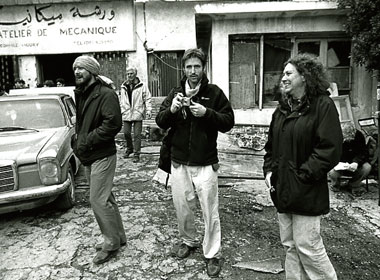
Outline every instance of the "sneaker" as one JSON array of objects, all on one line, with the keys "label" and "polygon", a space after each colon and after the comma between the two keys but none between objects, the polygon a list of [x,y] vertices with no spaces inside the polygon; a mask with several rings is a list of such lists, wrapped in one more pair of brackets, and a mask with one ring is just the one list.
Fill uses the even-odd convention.
[{"label": "sneaker", "polygon": [[124,158],[128,158],[133,152],[134,151],[131,151],[127,150],[124,155]]},{"label": "sneaker", "polygon": [[206,259],[206,267],[207,273],[210,278],[214,278],[218,276],[221,270],[221,267],[220,260],[216,258],[212,258],[210,259]]},{"label": "sneaker", "polygon": [[134,156],[133,161],[133,163],[136,163],[140,161],[140,157],[138,156]]},{"label": "sneaker", "polygon": [[106,251],[100,250],[102,251],[99,251],[93,260],[93,263],[97,265],[104,263],[108,261],[113,257],[116,255],[118,250],[110,251]]},{"label": "sneaker", "polygon": [[183,242],[175,252],[175,256],[181,259],[187,258],[191,253],[191,252],[196,250],[196,247],[192,247],[187,245],[184,243]]}]

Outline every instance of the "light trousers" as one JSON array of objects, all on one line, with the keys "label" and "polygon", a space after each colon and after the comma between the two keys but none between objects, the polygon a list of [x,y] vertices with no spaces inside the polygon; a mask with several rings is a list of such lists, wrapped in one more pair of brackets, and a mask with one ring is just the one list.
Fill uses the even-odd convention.
[{"label": "light trousers", "polygon": [[354,172],[344,171],[337,171],[333,169],[329,172],[330,179],[332,180],[332,184],[335,185],[337,184],[339,178],[343,175],[348,175],[353,177],[349,180],[349,185],[354,189],[360,188],[360,185],[363,180],[367,177],[370,172],[372,167],[371,166],[368,162],[365,162],[365,163],[355,171]]},{"label": "light trousers", "polygon": [[[124,121],[123,124],[123,128],[128,152],[134,152],[135,155],[140,155],[141,147],[142,121]],[[133,141],[132,138],[132,125],[133,127]]]},{"label": "light trousers", "polygon": [[286,277],[287,280],[336,280],[337,276],[335,270],[328,257],[320,233],[320,222],[321,216],[307,216],[291,214],[278,213],[281,241],[286,251],[285,267]]},{"label": "light trousers", "polygon": [[218,183],[217,171],[214,171],[212,166],[193,166],[179,165],[172,162],[171,170],[172,190],[173,201],[178,221],[179,235],[182,242],[192,247],[197,247],[199,244],[196,234],[196,229],[194,221],[194,211],[196,204],[195,200],[197,195],[201,206],[205,229],[203,241],[203,253],[206,258],[219,258],[221,254],[221,229],[219,216]]},{"label": "light trousers", "polygon": [[90,203],[104,239],[103,246],[103,251],[112,251],[118,249],[121,243],[126,243],[126,237],[119,210],[112,191],[114,174],[115,174],[116,164],[116,154],[96,161],[91,166],[85,166],[85,174],[90,186]]}]

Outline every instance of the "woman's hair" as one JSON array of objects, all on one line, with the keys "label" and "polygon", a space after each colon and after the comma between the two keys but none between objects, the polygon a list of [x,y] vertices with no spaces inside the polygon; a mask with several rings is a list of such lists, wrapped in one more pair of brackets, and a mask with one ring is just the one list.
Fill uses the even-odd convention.
[{"label": "woman's hair", "polygon": [[183,56],[182,61],[183,67],[185,66],[185,62],[189,59],[192,58],[197,58],[201,60],[203,68],[206,64],[206,56],[202,50],[202,49],[198,48],[200,49],[193,48],[195,49],[190,49],[186,50]]},{"label": "woman's hair", "polygon": [[289,59],[284,65],[285,66],[290,63],[294,66],[299,73],[301,75],[305,78],[306,88],[306,94],[313,96],[322,95],[326,95],[330,93],[326,92],[330,85],[327,79],[326,74],[324,67],[317,57],[311,54],[306,53],[302,53],[295,56]]}]

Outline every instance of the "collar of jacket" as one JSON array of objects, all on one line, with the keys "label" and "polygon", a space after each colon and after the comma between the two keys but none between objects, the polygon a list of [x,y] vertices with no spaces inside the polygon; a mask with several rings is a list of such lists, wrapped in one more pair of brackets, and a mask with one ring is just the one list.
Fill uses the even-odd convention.
[{"label": "collar of jacket", "polygon": [[[136,83],[134,83],[134,86],[132,90],[142,86],[144,84],[138,79],[140,78],[136,77]],[[129,85],[128,81],[127,80],[123,82],[121,86],[122,87],[126,89],[127,89],[127,85]]]},{"label": "collar of jacket", "polygon": [[74,90],[75,95],[88,95],[92,92],[96,85],[100,84],[101,83],[97,80],[96,79],[94,83],[93,83],[88,87],[84,90],[80,87],[76,87]]},{"label": "collar of jacket", "polygon": [[[201,80],[201,85],[199,89],[198,94],[202,91],[205,86],[209,83],[209,81],[205,73],[204,72]],[[185,75],[181,80],[181,87],[183,91],[184,93],[185,91],[185,84],[187,80],[187,78]]]},{"label": "collar of jacket", "polygon": [[311,101],[310,97],[307,95],[305,95],[305,99],[304,97],[302,101],[301,99],[301,104],[295,109],[297,110],[292,111],[290,105],[288,104],[288,100],[284,100],[282,97],[279,102],[278,107],[281,112],[287,116],[297,116],[305,114],[309,110]]}]

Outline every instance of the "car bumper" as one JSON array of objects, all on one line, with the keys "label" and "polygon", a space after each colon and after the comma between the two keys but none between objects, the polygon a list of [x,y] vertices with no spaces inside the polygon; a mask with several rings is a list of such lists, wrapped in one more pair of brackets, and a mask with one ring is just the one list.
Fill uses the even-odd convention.
[{"label": "car bumper", "polygon": [[41,186],[30,188],[23,190],[11,191],[13,192],[0,193],[0,205],[5,204],[13,203],[30,200],[54,196],[58,195],[66,191],[70,184],[70,180],[68,178],[64,183],[60,184],[53,185],[47,186]]}]

